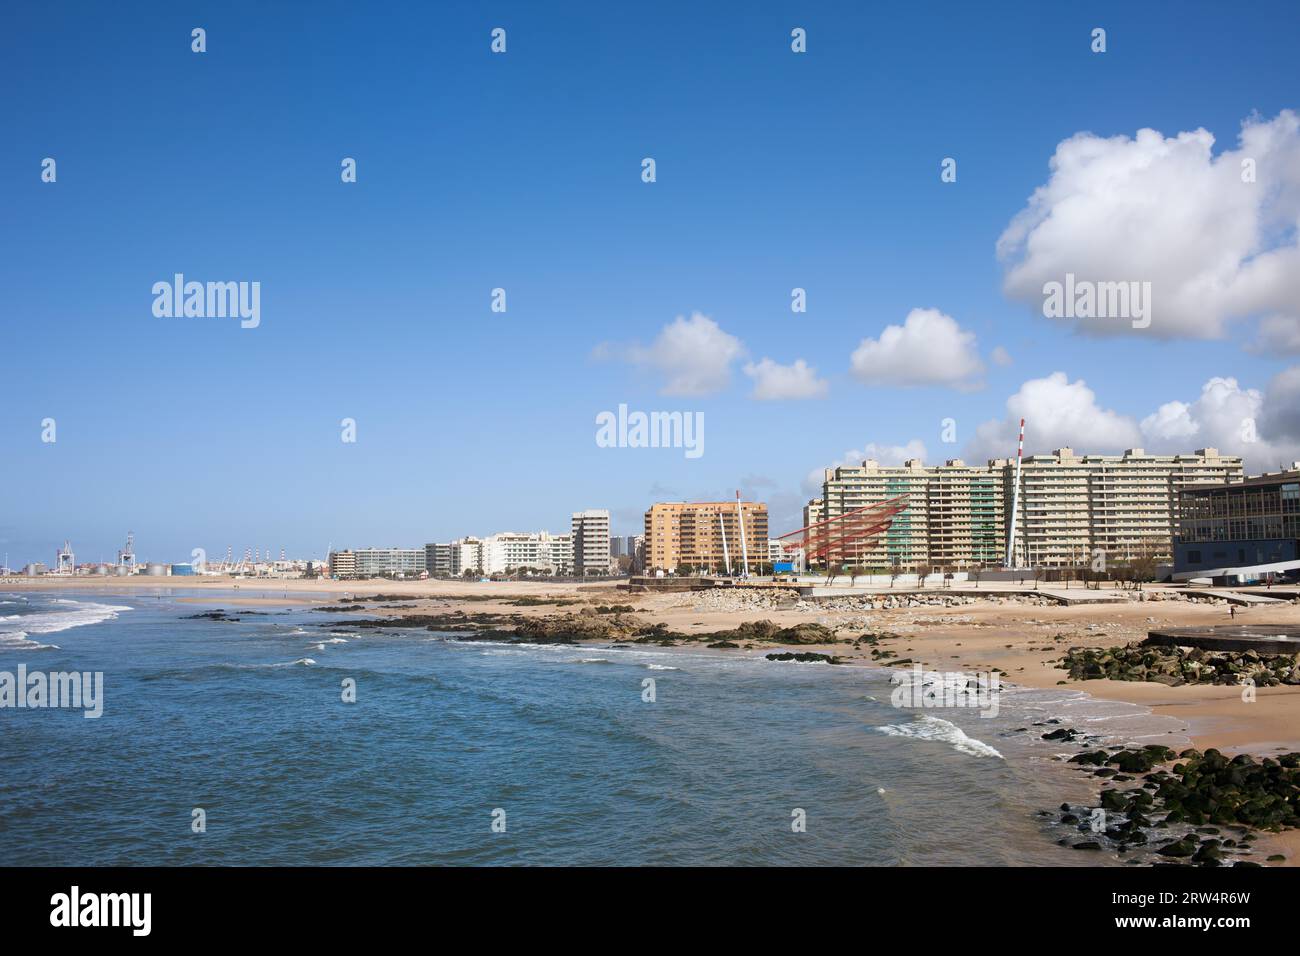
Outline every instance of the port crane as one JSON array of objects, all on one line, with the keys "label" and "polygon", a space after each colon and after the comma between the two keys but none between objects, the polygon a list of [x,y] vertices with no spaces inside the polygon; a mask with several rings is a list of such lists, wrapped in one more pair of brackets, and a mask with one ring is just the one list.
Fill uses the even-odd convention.
[{"label": "port crane", "polygon": [[118,551],[118,556],[117,563],[118,567],[126,569],[128,574],[136,572],[136,555],[134,551],[134,535],[129,530],[125,546]]}]

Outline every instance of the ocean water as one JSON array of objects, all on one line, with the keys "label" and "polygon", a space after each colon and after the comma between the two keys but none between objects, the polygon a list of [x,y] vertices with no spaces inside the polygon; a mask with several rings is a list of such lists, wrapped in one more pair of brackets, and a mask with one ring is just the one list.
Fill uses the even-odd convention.
[{"label": "ocean water", "polygon": [[[183,603],[184,590],[160,590],[155,594],[0,592],[0,671],[103,671],[103,717],[87,720],[79,710],[0,708],[0,865],[294,864],[917,865],[1100,865],[1119,859],[1057,847],[1063,833],[1035,812],[1088,798],[1087,782],[1051,758],[1061,752],[1031,724],[1054,718],[1111,742],[1171,742],[1174,728],[1126,705],[1095,701],[1076,691],[1004,690],[995,719],[969,709],[913,710],[891,706],[890,672],[871,668],[769,662],[748,652],[517,645],[463,641],[422,630],[355,631],[342,616],[295,608]],[[243,618],[238,623],[184,618],[219,606]],[[206,811],[206,833],[190,830],[195,807]],[[343,681],[356,681],[356,703],[343,703]],[[643,701],[646,678],[654,680],[655,702]],[[796,811],[804,811],[806,832],[793,832]]]}]

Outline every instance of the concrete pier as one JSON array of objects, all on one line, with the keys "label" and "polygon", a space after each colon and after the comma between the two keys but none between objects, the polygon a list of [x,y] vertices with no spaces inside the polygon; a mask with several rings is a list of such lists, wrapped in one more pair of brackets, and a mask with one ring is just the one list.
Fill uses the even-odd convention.
[{"label": "concrete pier", "polygon": [[1242,624],[1200,627],[1164,628],[1149,631],[1144,644],[1173,646],[1194,647],[1205,650],[1238,652],[1253,650],[1262,655],[1300,654],[1300,625],[1260,625]]}]

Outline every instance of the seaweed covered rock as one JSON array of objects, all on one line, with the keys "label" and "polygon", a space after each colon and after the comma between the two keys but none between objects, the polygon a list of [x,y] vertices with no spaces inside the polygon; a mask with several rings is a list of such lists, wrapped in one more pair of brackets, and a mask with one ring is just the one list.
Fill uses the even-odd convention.
[{"label": "seaweed covered rock", "polygon": [[[1174,759],[1169,748],[1151,746],[1137,750],[1123,750],[1108,756],[1105,762],[1136,773],[1146,773],[1145,788],[1112,789],[1101,792],[1101,806],[1114,810],[1143,810],[1163,814],[1164,824],[1184,824],[1213,830],[1215,826],[1232,825],[1271,830],[1300,827],[1300,753],[1259,760],[1243,753],[1230,759],[1215,749],[1183,751],[1170,771],[1151,772],[1156,766]],[[1072,761],[1082,764],[1093,763],[1102,751],[1079,755]]]},{"label": "seaweed covered rock", "polygon": [[1300,655],[1262,655],[1253,650],[1236,652],[1216,651],[1174,646],[1141,644],[1127,647],[1072,647],[1057,666],[1069,672],[1070,678],[1077,680],[1102,679],[1153,682],[1174,686],[1190,683],[1237,684],[1250,680],[1257,686],[1300,685]]},{"label": "seaweed covered rock", "polygon": [[765,655],[767,660],[772,661],[789,662],[840,664],[842,659],[833,656],[814,652],[783,652],[779,653],[772,653]]},{"label": "seaweed covered rock", "polygon": [[825,644],[834,643],[836,639],[833,631],[823,625],[815,623],[802,623],[791,627],[780,629],[769,638],[775,643],[788,644]]}]

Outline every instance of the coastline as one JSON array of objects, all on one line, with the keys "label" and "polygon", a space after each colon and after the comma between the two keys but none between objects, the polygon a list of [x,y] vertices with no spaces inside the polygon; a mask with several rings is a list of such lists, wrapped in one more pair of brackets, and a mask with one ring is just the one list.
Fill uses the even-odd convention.
[{"label": "coastline", "polygon": [[[1106,680],[1071,681],[1055,663],[1069,647],[1122,645],[1143,639],[1150,627],[1207,625],[1231,621],[1225,606],[1176,600],[1126,600],[1103,604],[1045,605],[999,596],[997,591],[950,606],[908,602],[946,599],[942,589],[881,591],[905,606],[878,610],[812,607],[733,592],[627,593],[612,581],[587,584],[536,582],[242,581],[235,596],[228,578],[178,582],[172,579],[112,578],[3,582],[0,591],[63,589],[144,597],[151,591],[197,592],[175,598],[200,610],[207,605],[364,606],[338,615],[334,627],[348,620],[459,614],[546,621],[557,616],[593,611],[596,606],[630,606],[629,616],[686,636],[726,631],[747,623],[769,621],[784,628],[816,622],[836,631],[840,640],[870,632],[881,635],[877,644],[801,643],[794,650],[836,656],[847,666],[890,667],[890,661],[916,663],[928,670],[978,672],[1001,670],[1005,681],[1024,689],[1078,691],[1098,700],[1121,702],[1180,723],[1195,749],[1217,748],[1228,756],[1244,753],[1259,758],[1300,750],[1300,686],[1261,687],[1249,703],[1234,685],[1188,684],[1180,686]],[[1238,611],[1236,620],[1254,624],[1300,624],[1300,604],[1279,602]],[[1300,863],[1300,829],[1260,835],[1258,858],[1280,852],[1287,867]],[[753,639],[737,650],[717,650],[712,653],[789,652],[791,645]],[[609,644],[607,636],[575,640],[582,645]],[[688,653],[704,644],[680,644],[672,649]]]}]

